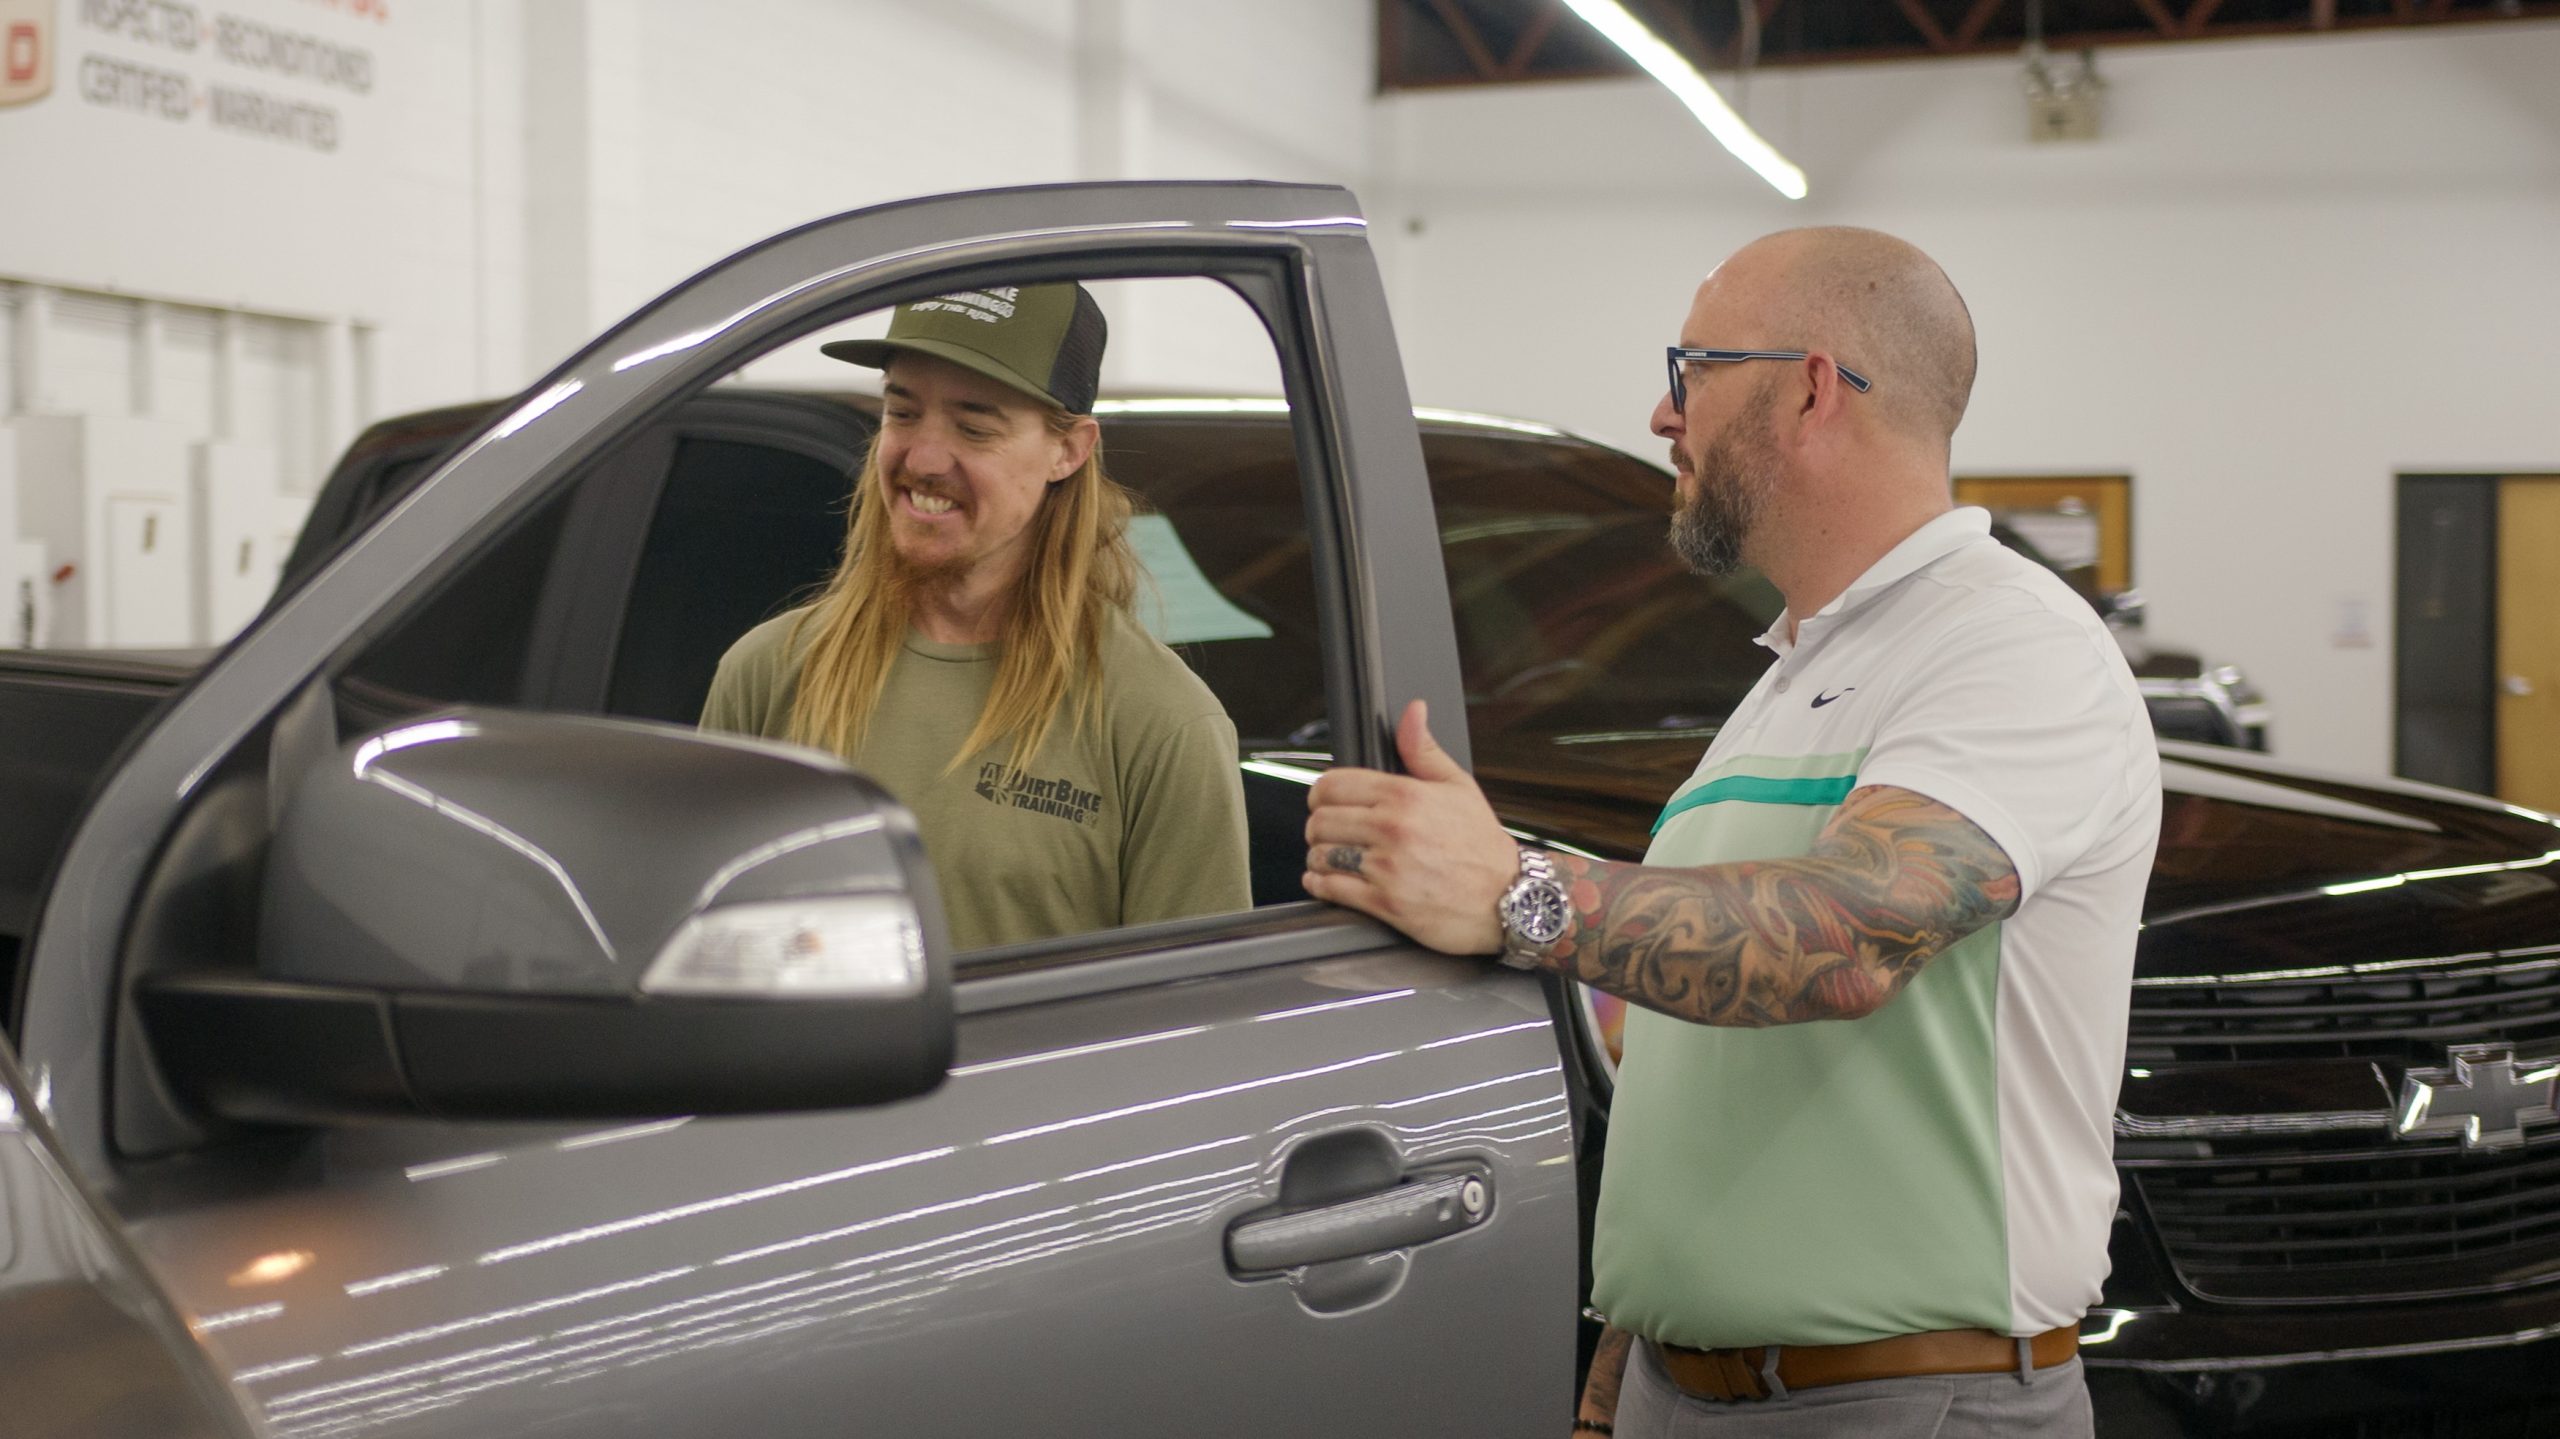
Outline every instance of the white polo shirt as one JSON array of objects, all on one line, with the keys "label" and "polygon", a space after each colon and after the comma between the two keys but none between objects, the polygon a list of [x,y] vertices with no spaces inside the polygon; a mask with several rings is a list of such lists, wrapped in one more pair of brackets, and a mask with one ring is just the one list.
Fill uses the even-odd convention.
[{"label": "white polo shirt", "polygon": [[1594,1247],[1595,1302],[1622,1329],[1694,1347],[1845,1343],[1954,1327],[2027,1335],[2076,1321],[2099,1297],[2117,1191],[2110,1126],[2123,1068],[2134,943],[2160,821],[2158,750],[2131,671],[2098,616],[2051,573],[1991,540],[1985,511],[1958,508],[1919,528],[1788,638],[1785,615],[1761,640],[1778,656],[1665,809],[1646,863],[1679,867],[1804,855],[1852,789],[1882,785],[1914,790],[1965,815],[2003,849],[2020,877],[2019,909],[1940,954],[1887,1006],[1866,1018],[1748,1030],[1700,1026],[1631,1007],[1612,1115]]}]

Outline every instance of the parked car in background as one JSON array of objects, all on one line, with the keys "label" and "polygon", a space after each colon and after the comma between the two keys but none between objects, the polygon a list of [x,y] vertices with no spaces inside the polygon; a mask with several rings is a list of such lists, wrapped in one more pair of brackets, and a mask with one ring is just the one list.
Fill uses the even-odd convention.
[{"label": "parked car in background", "polygon": [[2233,664],[2210,664],[2196,653],[2157,644],[2146,633],[2145,602],[2139,590],[2104,591],[2097,586],[2095,565],[2069,566],[2058,563],[2024,534],[1995,514],[1991,532],[2001,543],[2053,571],[2102,615],[2133,670],[2157,735],[2164,739],[2226,745],[2263,752],[2269,749],[2270,707],[2257,687]]},{"label": "parked car in background", "polygon": [[[1420,695],[1515,832],[1552,847],[1627,859],[1764,663],[1765,583],[1689,578],[1663,542],[1669,478],[1620,453],[1529,422],[1411,409],[1351,197],[1315,187],[1077,186],[916,202],[822,222],[715,265],[516,399],[377,424],[330,476],[276,603],[219,657],[0,657],[0,952],[26,967],[13,1033],[49,1086],[63,1149],[245,1402],[283,1435],[679,1435],[745,1422],[778,1437],[899,1428],[1334,1433],[1388,1416],[1424,1432],[1551,1433],[1569,1414],[1577,1236],[1588,1228],[1613,1078],[1609,1008],[1578,988],[1435,955],[1300,892],[1306,786],[1331,763],[1384,764],[1390,717]],[[2544,1413],[2560,1325],[2560,824],[2468,794],[2313,773],[2230,747],[2171,743],[2117,1134],[2124,1186],[2107,1295],[2083,1328],[2103,1433],[2352,1431]],[[940,942],[932,866],[891,801],[807,754],[688,732],[720,652],[827,573],[872,418],[867,397],[714,384],[753,353],[887,303],[996,277],[1162,273],[1174,259],[1235,283],[1278,339],[1292,400],[1128,397],[1102,407],[1113,472],[1143,496],[1151,614],[1235,719],[1253,844],[1254,910],[952,956]],[[804,1001],[650,989],[681,935],[777,898],[856,903],[892,983]],[[727,886],[790,854],[799,886],[739,896]]]}]

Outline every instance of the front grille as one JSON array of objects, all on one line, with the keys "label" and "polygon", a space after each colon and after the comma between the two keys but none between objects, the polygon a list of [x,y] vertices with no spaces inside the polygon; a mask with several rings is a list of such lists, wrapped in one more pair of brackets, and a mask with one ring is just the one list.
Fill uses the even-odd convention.
[{"label": "front grille", "polygon": [[2458,1141],[2410,1143],[2381,1134],[2216,1144],[2211,1158],[2139,1160],[2127,1164],[2180,1278],[2200,1296],[2241,1303],[2304,1304],[2497,1292],[2560,1282],[2560,1130],[2543,1130],[2517,1150],[2464,1152]]},{"label": "front grille", "polygon": [[[2373,1130],[2198,1142],[2195,1156],[2127,1157],[2126,1163],[2180,1279],[2201,1296],[2237,1303],[2312,1304],[2486,1293],[2560,1283],[2560,1129],[2537,1128],[2520,1149],[2466,1151],[2458,1140],[2403,1141],[2378,1126]],[[2134,1067],[2349,1060],[2377,1064],[2387,1085],[2408,1068],[2444,1066],[2451,1045],[2508,1044],[2521,1059],[2560,1055],[2560,956],[2395,968],[2345,975],[2140,984],[2133,995],[2128,1058]]]},{"label": "front grille", "polygon": [[2450,1044],[2513,1043],[2520,1056],[2560,1054],[2560,958],[2457,969],[2413,969],[2296,981],[2257,980],[2138,985],[2132,998],[2129,1059],[2132,1064],[2285,1059],[2367,1059],[2397,1066],[2440,1066]]}]

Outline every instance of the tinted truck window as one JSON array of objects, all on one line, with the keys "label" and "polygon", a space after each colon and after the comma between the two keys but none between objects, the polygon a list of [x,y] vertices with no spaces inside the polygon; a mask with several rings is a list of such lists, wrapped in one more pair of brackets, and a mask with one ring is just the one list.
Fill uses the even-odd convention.
[{"label": "tinted truck window", "polygon": [[720,654],[737,635],[815,591],[835,566],[841,547],[849,481],[843,472],[804,453],[741,441],[685,438],[676,445],[673,465],[642,551],[616,648],[607,710],[620,715],[690,724],[700,715]]},{"label": "tinted truck window", "polygon": [[367,651],[342,679],[341,694],[353,718],[378,722],[450,704],[521,705],[534,678],[527,673],[540,596],[549,579],[574,490],[563,490],[529,513],[442,587],[435,597]]},{"label": "tinted truck window", "polygon": [[[1683,574],[1664,537],[1672,491],[1668,476],[1623,455],[1561,437],[1487,427],[1427,426],[1423,434],[1475,738],[1694,730],[1720,724],[1765,668],[1768,655],[1752,642],[1782,608],[1778,594],[1756,574],[1705,582]],[[1110,432],[1115,470],[1169,516],[1208,576],[1234,604],[1269,626],[1271,635],[1192,647],[1187,656],[1225,702],[1248,748],[1324,748],[1322,693],[1306,535],[1284,417],[1205,415],[1124,420]]]}]

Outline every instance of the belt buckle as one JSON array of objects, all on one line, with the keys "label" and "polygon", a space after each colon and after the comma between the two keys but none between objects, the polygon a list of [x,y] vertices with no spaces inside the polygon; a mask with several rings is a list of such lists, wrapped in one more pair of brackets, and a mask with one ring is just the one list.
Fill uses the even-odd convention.
[{"label": "belt buckle", "polygon": [[[1754,1403],[1768,1400],[1773,1394],[1745,1349],[1699,1349],[1667,1344],[1662,1347],[1667,1356],[1677,1358],[1686,1375],[1674,1371],[1671,1375],[1676,1386],[1693,1397],[1720,1403]],[[1767,1350],[1760,1351],[1765,1360]]]},{"label": "belt buckle", "polygon": [[1733,1349],[1715,1351],[1719,1368],[1731,1392],[1726,1396],[1729,1402],[1764,1402],[1772,1396],[1758,1369],[1746,1357],[1748,1351]]}]

